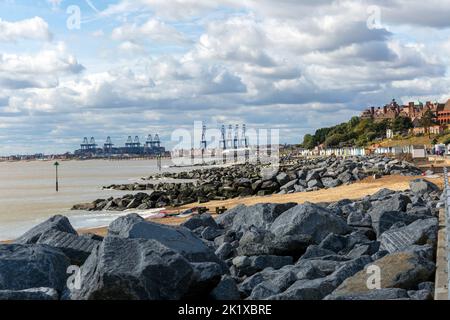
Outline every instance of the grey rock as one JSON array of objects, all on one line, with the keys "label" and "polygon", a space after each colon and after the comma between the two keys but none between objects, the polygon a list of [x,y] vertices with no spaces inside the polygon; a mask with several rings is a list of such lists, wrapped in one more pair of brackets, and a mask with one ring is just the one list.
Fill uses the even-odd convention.
[{"label": "grey rock", "polygon": [[324,249],[320,247],[317,245],[312,245],[308,247],[304,255],[302,255],[301,260],[313,258],[321,257],[335,254],[335,252],[327,249]]},{"label": "grey rock", "polygon": [[329,188],[333,188],[337,187],[343,183],[338,179],[335,179],[331,177],[323,177],[322,176],[321,181],[324,187]]},{"label": "grey rock", "polygon": [[330,211],[315,204],[306,203],[304,204],[298,205],[282,213],[273,223],[270,228],[270,230],[276,237],[280,237],[288,235],[296,235],[300,234],[310,236],[318,245],[329,233],[342,234],[349,233],[349,228],[345,222],[341,218],[337,217]]},{"label": "grey rock", "polygon": [[293,207],[296,206],[296,203],[274,204],[264,203],[243,208],[235,215],[231,229],[236,231],[245,230],[249,229],[252,226],[263,229],[268,229],[273,222],[279,215]]},{"label": "grey rock", "polygon": [[407,209],[407,214],[410,215],[417,215],[422,217],[427,216],[432,216],[432,212],[430,208],[425,206],[415,206]]},{"label": "grey rock", "polygon": [[59,231],[55,229],[51,229],[41,235],[37,242],[39,244],[45,244],[59,249],[71,260],[71,264],[78,265],[82,265],[91,253],[93,249],[102,242],[91,238],[80,236],[70,233]]},{"label": "grey rock", "polygon": [[100,246],[96,248],[81,268],[81,288],[72,290],[71,299],[80,300],[172,300],[180,299],[187,295],[191,284],[194,272],[192,266],[183,256],[155,240],[143,239],[130,239],[108,236],[104,240]]},{"label": "grey rock", "polygon": [[215,227],[208,226],[202,231],[201,236],[204,239],[209,240],[213,240],[219,236],[223,234],[223,230],[215,228]]},{"label": "grey rock", "polygon": [[375,193],[369,196],[369,200],[372,201],[382,200],[387,198],[390,196],[391,196],[397,192],[389,189],[384,188],[382,189],[381,189]]},{"label": "grey rock", "polygon": [[324,187],[320,179],[311,179],[313,180],[309,180],[307,183],[308,188],[312,188],[311,189],[315,188],[319,188],[319,189]]},{"label": "grey rock", "polygon": [[411,290],[407,292],[409,297],[412,300],[433,300],[434,297],[433,292],[425,289],[423,290],[416,290],[418,291]]},{"label": "grey rock", "polygon": [[344,263],[339,266],[332,274],[328,276],[331,281],[335,287],[337,287],[342,284],[343,281],[359,272],[367,265],[372,262],[371,257],[367,256],[363,256]]},{"label": "grey rock", "polygon": [[200,214],[202,215],[197,215],[190,218],[190,219],[180,225],[192,230],[194,230],[200,227],[210,227],[214,229],[218,229],[219,227],[215,220],[208,214]]},{"label": "grey rock", "polygon": [[311,236],[299,234],[295,235],[290,235],[276,236],[272,233],[273,232],[255,229],[251,229],[246,232],[239,241],[239,246],[237,249],[238,254],[250,256],[259,255],[284,255],[301,256],[306,250],[306,249],[312,242]]},{"label": "grey rock", "polygon": [[345,184],[349,183],[350,182],[354,179],[353,175],[347,171],[342,173],[338,175],[338,177],[341,182]]},{"label": "grey rock", "polygon": [[438,226],[438,221],[435,217],[423,220],[417,220],[407,226],[397,229],[387,231],[382,234],[380,238],[381,244],[381,248],[388,251],[390,253],[406,249],[412,245],[425,245],[427,244],[435,247],[437,242]]},{"label": "grey rock", "polygon": [[211,299],[216,300],[240,300],[240,293],[236,284],[236,283],[233,278],[228,275],[224,275],[218,285],[211,291],[210,295]]},{"label": "grey rock", "polygon": [[232,255],[234,247],[229,243],[223,243],[215,252],[215,254],[220,258],[218,259],[225,260],[227,259]]},{"label": "grey rock", "polygon": [[298,280],[284,292],[269,297],[268,300],[320,300],[324,298],[336,289],[346,278],[351,276],[361,270],[365,265],[371,261],[370,257],[363,257],[349,262],[337,268],[332,274],[325,277],[311,280]]},{"label": "grey rock", "polygon": [[274,256],[266,255],[264,256],[251,256],[253,257],[240,256],[233,259],[233,264],[238,272],[237,276],[247,276],[252,275],[256,273],[269,267],[275,269],[279,269],[286,265],[290,265],[294,263],[292,257],[286,256]]},{"label": "grey rock", "polygon": [[13,244],[9,245],[0,245],[0,290],[21,290],[44,287],[58,290],[62,290],[66,284],[66,280],[68,276],[66,272],[70,264],[69,259],[59,250],[45,245],[33,244],[22,245],[20,244]]},{"label": "grey rock", "polygon": [[287,184],[282,185],[282,188],[281,186],[280,190],[284,190],[289,191],[294,190],[294,186],[297,184],[298,180],[296,179],[295,179],[291,181],[286,183]]},{"label": "grey rock", "polygon": [[219,236],[214,239],[214,243],[216,247],[220,247],[223,243],[230,243],[236,240],[236,232],[231,230],[227,230],[224,234]]},{"label": "grey rock", "polygon": [[359,244],[354,247],[346,256],[347,256],[354,259],[364,256],[369,255],[371,256],[375,254],[379,250],[380,246],[380,242],[376,241],[371,242],[363,244]]},{"label": "grey rock", "polygon": [[310,170],[312,171],[309,171],[305,179],[306,182],[308,182],[312,180],[320,179],[320,176],[319,171],[315,170]]},{"label": "grey rock", "polygon": [[68,218],[60,215],[57,215],[52,217],[38,225],[34,227],[17,239],[16,238],[15,243],[22,244],[31,244],[36,243],[42,234],[51,230],[55,230],[63,232],[70,233],[75,235],[77,234],[69,222]]},{"label": "grey rock", "polygon": [[244,296],[249,296],[255,287],[259,284],[267,280],[273,279],[277,276],[281,274],[282,271],[278,270],[274,270],[273,268],[267,268],[249,277],[248,277],[238,285],[239,291],[241,291],[242,292]]},{"label": "grey rock", "polygon": [[313,279],[320,278],[326,276],[335,272],[337,268],[346,263],[341,261],[325,260],[313,259],[309,259],[307,260],[299,260],[294,267],[295,271],[299,280],[302,279]]},{"label": "grey rock", "polygon": [[341,251],[347,247],[348,243],[348,239],[346,236],[338,235],[332,233],[326,236],[326,237],[319,245],[320,248],[332,251],[335,253],[337,253]]},{"label": "grey rock", "polygon": [[405,212],[409,203],[411,203],[411,199],[407,196],[403,194],[399,193],[396,193],[391,196],[387,198],[373,202],[373,207],[372,211],[376,211],[380,212],[387,211],[398,211]]},{"label": "grey rock", "polygon": [[110,224],[108,231],[109,235],[132,239],[152,239],[157,241],[181,254],[192,262],[220,262],[211,249],[203,242],[190,230],[184,227],[175,227],[163,225],[147,221],[136,215],[128,215],[117,219]]},{"label": "grey rock", "polygon": [[299,280],[297,281],[285,291],[282,293],[271,296],[266,299],[271,300],[320,300],[322,299],[333,291],[335,287],[332,282],[329,278],[325,277],[326,278],[322,278],[311,280]]},{"label": "grey rock", "polygon": [[191,298],[196,299],[206,296],[218,285],[221,280],[223,273],[222,266],[216,263],[210,262],[203,262],[201,263],[191,263],[194,272],[192,276],[192,279],[188,294],[183,298],[187,299]]},{"label": "grey rock", "polygon": [[240,212],[244,210],[245,210],[246,206],[244,205],[240,205],[228,210],[224,213],[220,215],[216,218],[216,222],[220,227],[225,228],[229,228],[233,223],[234,217]]},{"label": "grey rock", "polygon": [[369,213],[371,217],[372,221],[372,226],[376,233],[378,237],[383,233],[391,228],[395,223],[402,222],[406,224],[409,224],[421,218],[419,216],[411,215],[404,213],[396,211],[390,211],[370,210]]},{"label": "grey rock", "polygon": [[283,273],[271,280],[264,281],[257,285],[253,290],[248,300],[260,300],[265,299],[271,296],[281,293],[294,283],[297,279],[296,275],[292,271],[288,271]]},{"label": "grey rock", "polygon": [[276,177],[277,182],[281,185],[284,185],[289,182],[290,178],[289,177],[286,173],[282,172],[283,173],[278,174]]},{"label": "grey rock", "polygon": [[434,282],[423,282],[419,284],[418,285],[418,289],[421,290],[427,290],[431,292],[434,292],[435,288],[435,286]]},{"label": "grey rock", "polygon": [[347,223],[349,226],[356,227],[371,227],[372,225],[372,220],[370,215],[364,212],[359,211],[355,211],[351,213],[350,213],[348,217],[347,218]]}]

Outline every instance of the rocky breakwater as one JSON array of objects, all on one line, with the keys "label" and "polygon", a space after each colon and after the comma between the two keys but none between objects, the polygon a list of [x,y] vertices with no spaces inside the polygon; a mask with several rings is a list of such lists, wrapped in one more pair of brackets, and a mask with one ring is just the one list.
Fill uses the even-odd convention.
[{"label": "rocky breakwater", "polygon": [[[133,213],[112,222],[104,239],[93,236],[80,236],[75,232],[66,218],[59,216],[54,217],[31,230],[11,244],[0,245],[0,299],[127,299],[152,300],[175,299],[197,300],[278,299],[310,300],[401,299],[424,300],[433,298],[435,255],[438,227],[436,207],[442,194],[436,186],[424,180],[411,181],[410,190],[399,192],[383,189],[375,194],[355,201],[345,200],[331,203],[311,204],[260,204],[253,206],[238,206],[228,211],[215,220],[207,214],[195,216],[178,227],[165,226],[147,221]],[[372,266],[378,267],[380,278],[380,289],[367,288],[367,282]],[[67,286],[67,267],[71,264],[80,265],[79,277],[73,286]]]},{"label": "rocky breakwater", "polygon": [[314,191],[325,188],[331,188],[361,180],[372,175],[378,176],[395,174],[400,175],[420,175],[421,171],[410,163],[390,158],[375,156],[376,157],[321,158],[310,160],[303,160],[294,165],[281,166],[278,171],[264,174],[264,167],[250,164],[225,167],[194,170],[190,172],[172,173],[165,173],[147,178],[152,179],[170,178],[175,179],[195,179],[196,183],[139,183],[123,185],[111,185],[104,188],[116,190],[138,191],[138,194],[129,194],[122,197],[103,199],[98,199],[91,203],[74,205],[73,209],[94,211],[105,210],[148,209],[182,205],[197,202],[201,203],[213,200],[222,200],[241,197]]}]

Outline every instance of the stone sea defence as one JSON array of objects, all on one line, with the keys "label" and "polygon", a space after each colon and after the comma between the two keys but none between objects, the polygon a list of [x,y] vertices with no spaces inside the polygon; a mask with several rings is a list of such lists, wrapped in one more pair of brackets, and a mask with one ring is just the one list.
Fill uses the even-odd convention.
[{"label": "stone sea defence", "polygon": [[[11,244],[0,245],[0,299],[65,299],[202,300],[237,300],[241,299],[298,300],[378,300],[382,299],[423,300],[433,299],[436,248],[438,225],[437,208],[442,192],[433,184],[421,179],[411,181],[409,190],[400,192],[383,189],[376,193],[358,200],[343,200],[331,203],[277,204],[239,205],[214,219],[208,214],[194,216],[180,226],[166,226],[147,221],[135,213],[121,217],[111,223],[105,238],[92,235],[78,235],[64,216],[56,216],[30,230]],[[373,269],[378,270],[379,289],[367,285]],[[75,265],[80,267],[72,280],[67,270]]]},{"label": "stone sea defence", "polygon": [[104,188],[110,189],[134,192],[124,196],[105,199],[98,199],[91,203],[74,205],[73,210],[82,210],[97,211],[102,210],[121,211],[129,209],[144,209],[161,208],[169,206],[173,207],[196,202],[202,203],[213,200],[224,200],[238,197],[259,196],[314,191],[325,188],[332,188],[345,184],[349,184],[373,175],[377,177],[394,174],[401,175],[420,175],[422,171],[408,162],[377,156],[372,157],[356,157],[340,158],[332,157],[309,160],[300,160],[297,164],[283,165],[276,171],[269,174],[264,174],[263,166],[249,164],[224,167],[194,170],[189,172],[173,173],[166,173],[146,178],[147,180],[165,178],[188,180],[195,180],[195,182],[169,183],[165,182],[153,183],[144,182],[124,185],[111,185]]}]

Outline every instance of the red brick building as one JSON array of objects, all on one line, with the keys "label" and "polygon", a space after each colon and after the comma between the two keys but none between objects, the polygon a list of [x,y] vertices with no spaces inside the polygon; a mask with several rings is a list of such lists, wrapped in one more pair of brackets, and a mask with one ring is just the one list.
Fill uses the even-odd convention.
[{"label": "red brick building", "polygon": [[392,120],[399,116],[409,117],[413,123],[417,123],[423,116],[426,112],[431,111],[435,117],[437,123],[441,125],[450,124],[450,99],[444,104],[435,102],[433,103],[429,101],[424,104],[420,103],[409,102],[408,105],[401,106],[393,99],[391,103],[381,107],[371,107],[365,110],[361,115],[361,119],[373,119],[376,121],[381,121],[387,119]]},{"label": "red brick building", "polygon": [[437,111],[437,123],[441,124],[439,125],[450,124],[450,98],[445,104],[440,106]]}]

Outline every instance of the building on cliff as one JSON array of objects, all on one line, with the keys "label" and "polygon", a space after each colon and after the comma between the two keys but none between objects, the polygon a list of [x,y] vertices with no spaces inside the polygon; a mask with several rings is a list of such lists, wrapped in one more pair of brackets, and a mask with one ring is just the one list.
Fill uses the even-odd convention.
[{"label": "building on cliff", "polygon": [[410,118],[414,124],[418,124],[420,120],[426,112],[431,111],[435,118],[436,123],[440,125],[445,125],[450,124],[450,99],[445,103],[431,102],[429,101],[424,104],[421,102],[416,103],[414,102],[410,102],[406,105],[399,105],[394,98],[390,103],[382,107],[371,107],[363,111],[361,115],[361,119],[372,119],[376,121],[391,120],[395,119],[397,117],[401,116]]}]

